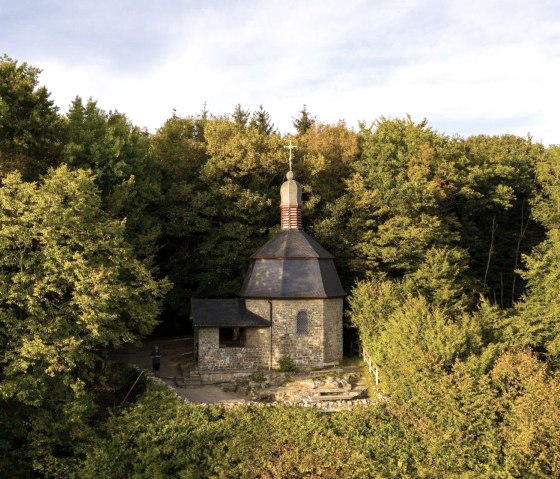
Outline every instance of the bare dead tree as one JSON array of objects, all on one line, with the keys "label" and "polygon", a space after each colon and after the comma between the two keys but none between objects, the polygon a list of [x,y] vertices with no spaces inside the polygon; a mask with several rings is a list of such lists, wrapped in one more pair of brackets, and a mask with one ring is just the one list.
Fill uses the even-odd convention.
[{"label": "bare dead tree", "polygon": [[484,285],[486,285],[491,259],[494,249],[494,243],[495,233],[498,227],[496,223],[496,218],[497,217],[493,216],[491,232],[491,241],[488,256],[486,268],[484,276]]},{"label": "bare dead tree", "polygon": [[503,310],[504,306],[504,295],[503,280],[503,276],[501,270],[500,273],[500,289],[501,307]]},{"label": "bare dead tree", "polygon": [[519,234],[517,242],[513,272],[512,287],[512,305],[515,299],[515,292],[517,271],[520,254],[521,244],[525,236],[528,227],[529,221],[529,217],[525,222],[525,217],[524,208],[525,200],[523,200],[521,207],[521,221]]}]

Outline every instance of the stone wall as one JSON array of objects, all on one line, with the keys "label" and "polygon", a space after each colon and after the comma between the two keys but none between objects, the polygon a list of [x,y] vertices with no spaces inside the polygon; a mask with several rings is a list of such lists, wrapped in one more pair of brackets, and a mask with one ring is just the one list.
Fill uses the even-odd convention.
[{"label": "stone wall", "polygon": [[[318,367],[322,365],[323,361],[323,300],[295,299],[272,300],[273,320],[273,367],[278,367],[280,358],[285,357],[291,358],[298,367]],[[304,335],[298,335],[296,329],[296,319],[299,311],[306,311],[308,319],[308,333]]]},{"label": "stone wall", "polygon": [[[329,300],[315,299],[272,299],[272,336],[273,340],[272,357],[272,367],[277,368],[281,357],[290,357],[299,367],[321,367],[326,362],[339,362],[342,358],[342,300],[338,299]],[[268,300],[247,299],[246,308],[264,318],[269,319],[270,311]],[[308,319],[308,334],[297,334],[297,316],[299,311],[306,311]],[[263,337],[263,347],[269,351],[270,345],[269,338]],[[335,337],[331,340],[325,340],[325,330],[330,334],[334,333]],[[329,350],[328,359],[325,359],[325,341],[327,341]],[[324,325],[325,313],[328,317],[328,325]],[[340,324],[340,330],[337,329]]]},{"label": "stone wall", "polygon": [[324,301],[324,361],[326,363],[340,363],[343,358],[343,298],[335,298],[333,299],[328,299]]},{"label": "stone wall", "polygon": [[[306,368],[321,367],[325,364],[339,363],[342,359],[342,299],[272,299],[272,368],[278,368],[281,357],[289,357],[297,366]],[[202,328],[198,330],[197,340],[199,345],[199,370],[226,369],[269,369],[271,352],[270,346],[271,328],[247,328],[245,334],[245,347],[219,348],[219,329]],[[270,305],[267,299],[247,299],[246,304],[247,309],[267,320],[270,318]],[[308,334],[297,334],[297,316],[299,311],[306,311],[308,319]]]},{"label": "stone wall", "polygon": [[259,334],[261,329],[248,328],[246,331],[246,347],[232,347],[220,348],[219,343],[219,328],[200,328],[198,332],[199,356],[198,366],[200,370],[233,369],[245,369],[254,370],[262,368],[268,357],[264,349],[258,346],[258,342],[262,334]]}]

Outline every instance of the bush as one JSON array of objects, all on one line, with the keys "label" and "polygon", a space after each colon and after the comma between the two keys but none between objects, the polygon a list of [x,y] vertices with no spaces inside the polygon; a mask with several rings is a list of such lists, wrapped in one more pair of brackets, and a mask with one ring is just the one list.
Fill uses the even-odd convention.
[{"label": "bush", "polygon": [[284,372],[291,372],[296,371],[296,366],[293,360],[286,356],[284,356],[280,358],[279,363],[279,371]]},{"label": "bush", "polygon": [[264,382],[266,378],[265,377],[264,373],[261,371],[257,371],[250,376],[250,379],[255,382],[260,383]]}]

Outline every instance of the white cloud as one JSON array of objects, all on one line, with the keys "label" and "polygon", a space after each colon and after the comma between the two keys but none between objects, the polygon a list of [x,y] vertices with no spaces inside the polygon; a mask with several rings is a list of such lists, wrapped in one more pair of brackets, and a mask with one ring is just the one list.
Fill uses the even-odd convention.
[{"label": "white cloud", "polygon": [[[193,2],[168,2],[164,14],[144,3],[130,16],[121,8],[113,18],[105,12],[96,17],[93,6],[68,16],[74,25],[64,38],[75,34],[76,41],[43,51],[38,45],[25,60],[44,69],[42,79],[63,111],[76,94],[97,99],[102,108],[123,111],[136,123],[154,130],[176,109],[180,115],[196,114],[206,100],[210,112],[220,114],[232,111],[236,103],[255,110],[261,102],[282,131],[291,129],[291,121],[304,104],[322,121],[333,122],[344,117],[353,126],[359,120],[370,122],[382,115],[395,117],[409,113],[417,120],[425,117],[439,130],[450,134],[499,133],[509,132],[524,135],[528,132],[548,143],[560,143],[555,118],[560,105],[555,91],[560,75],[560,30],[558,9],[551,1],[530,5],[525,2],[475,1],[378,1],[294,1],[226,2],[222,0],[199,5]],[[78,34],[81,20],[90,27],[103,20],[109,24],[94,38],[102,43],[93,45]],[[130,22],[121,29],[116,28],[122,21]],[[29,23],[40,22],[40,18],[29,19]],[[88,14],[87,22],[79,16]],[[83,58],[75,56],[83,50]]]}]

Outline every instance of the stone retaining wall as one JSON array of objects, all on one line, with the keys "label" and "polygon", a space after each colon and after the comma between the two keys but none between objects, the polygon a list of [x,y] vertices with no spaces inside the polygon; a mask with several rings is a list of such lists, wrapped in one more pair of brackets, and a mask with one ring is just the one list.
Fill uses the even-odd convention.
[{"label": "stone retaining wall", "polygon": [[[224,408],[245,407],[296,407],[312,409],[324,412],[331,412],[348,411],[358,407],[369,407],[377,403],[371,399],[353,399],[355,400],[335,401],[309,402],[304,401],[300,402],[268,402],[248,401],[244,400],[216,403],[197,403],[197,405],[209,407],[220,407]],[[190,402],[184,398],[180,398],[189,404]]]}]

